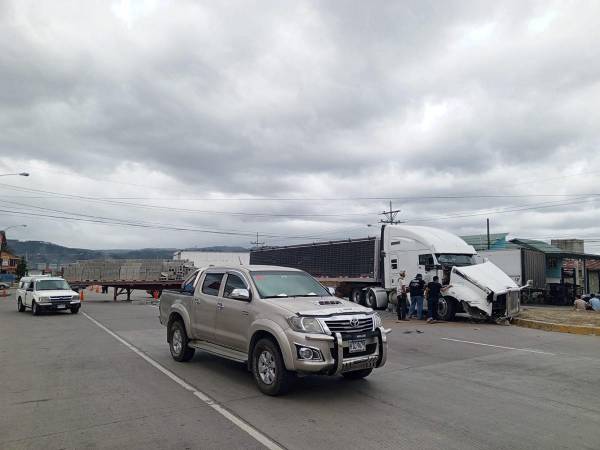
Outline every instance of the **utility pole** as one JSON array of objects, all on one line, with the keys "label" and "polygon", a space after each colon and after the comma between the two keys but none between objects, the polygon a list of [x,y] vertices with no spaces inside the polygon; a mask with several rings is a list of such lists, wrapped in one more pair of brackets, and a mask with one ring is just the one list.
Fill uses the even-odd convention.
[{"label": "utility pole", "polygon": [[380,222],[381,223],[393,225],[394,224],[398,224],[403,223],[402,221],[398,220],[396,220],[396,218],[401,211],[400,209],[394,210],[392,208],[392,201],[390,201],[389,204],[389,211],[384,211],[380,214],[384,216],[384,219],[381,219]]},{"label": "utility pole", "polygon": [[487,248],[489,251],[491,247],[490,234],[490,223],[489,218],[486,219],[487,227]]},{"label": "utility pole", "polygon": [[257,248],[261,247],[261,246],[265,245],[265,242],[260,242],[259,238],[259,234],[257,231],[256,236],[256,241],[250,243],[252,244]]}]

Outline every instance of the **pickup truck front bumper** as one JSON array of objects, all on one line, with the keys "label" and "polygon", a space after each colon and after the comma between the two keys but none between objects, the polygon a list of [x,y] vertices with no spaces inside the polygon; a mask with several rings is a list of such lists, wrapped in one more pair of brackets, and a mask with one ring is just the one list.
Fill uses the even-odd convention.
[{"label": "pickup truck front bumper", "polygon": [[51,301],[37,302],[37,305],[44,310],[64,310],[72,308],[80,305],[82,303],[78,300],[62,300],[58,301]]},{"label": "pickup truck front bumper", "polygon": [[341,333],[335,333],[331,335],[305,335],[302,343],[300,338],[294,340],[295,346],[307,347],[319,351],[322,357],[320,360],[307,360],[294,357],[294,370],[299,372],[335,375],[356,370],[382,367],[387,361],[387,335],[390,331],[380,326],[366,338],[367,350],[359,355],[355,356],[348,352],[350,337]]}]

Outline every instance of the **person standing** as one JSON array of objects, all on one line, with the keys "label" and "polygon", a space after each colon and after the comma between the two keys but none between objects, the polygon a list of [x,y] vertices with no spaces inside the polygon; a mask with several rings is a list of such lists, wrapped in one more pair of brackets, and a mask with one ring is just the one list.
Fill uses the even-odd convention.
[{"label": "person standing", "polygon": [[399,322],[407,320],[407,309],[408,311],[406,287],[404,283],[405,272],[401,272],[399,277],[399,281],[397,289],[397,322]]},{"label": "person standing", "polygon": [[443,287],[441,283],[439,283],[439,276],[434,276],[432,281],[427,284],[426,290],[428,301],[428,316],[427,323],[434,323],[438,320],[437,316],[438,302],[442,292],[446,291],[446,290],[452,286],[450,285]]},{"label": "person standing", "polygon": [[425,285],[425,283],[422,278],[422,274],[417,274],[413,280],[409,284],[410,301],[411,301],[409,312],[409,319],[414,317],[416,308],[416,318],[421,321],[423,317],[423,300]]}]

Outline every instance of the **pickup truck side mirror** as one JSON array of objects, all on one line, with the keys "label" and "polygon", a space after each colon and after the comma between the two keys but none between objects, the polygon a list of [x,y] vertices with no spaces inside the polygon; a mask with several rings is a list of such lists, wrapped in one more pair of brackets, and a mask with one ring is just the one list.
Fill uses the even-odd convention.
[{"label": "pickup truck side mirror", "polygon": [[336,292],[336,289],[333,287],[327,287],[327,290],[331,296],[335,296]]},{"label": "pickup truck side mirror", "polygon": [[31,287],[30,287],[25,290],[28,292],[33,292],[34,289]]},{"label": "pickup truck side mirror", "polygon": [[229,296],[229,297],[233,299],[246,301],[250,301],[250,291],[247,289],[239,288],[235,288],[237,289],[233,289],[233,290]]}]

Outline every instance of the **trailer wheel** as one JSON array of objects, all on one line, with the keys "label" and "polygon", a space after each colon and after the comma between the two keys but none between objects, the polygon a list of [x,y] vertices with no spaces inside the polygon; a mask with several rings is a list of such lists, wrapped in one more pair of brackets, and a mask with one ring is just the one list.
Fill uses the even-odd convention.
[{"label": "trailer wheel", "polygon": [[457,303],[455,299],[451,297],[447,297],[441,296],[438,301],[437,315],[440,320],[447,321],[452,321],[455,316],[457,307]]},{"label": "trailer wheel", "polygon": [[362,304],[363,302],[363,292],[361,288],[356,288],[352,290],[350,300],[353,302],[358,304]]},{"label": "trailer wheel", "polygon": [[366,306],[367,306],[373,309],[377,309],[377,298],[375,293],[373,290],[369,289],[367,292],[366,297]]}]

